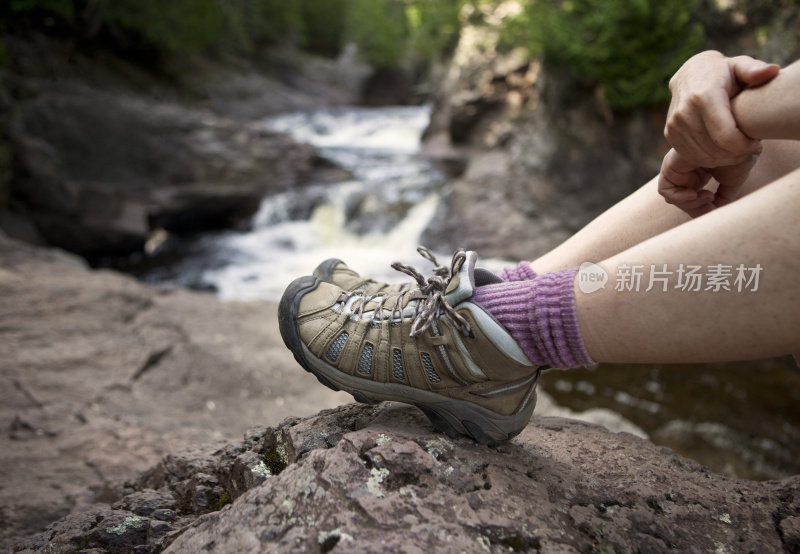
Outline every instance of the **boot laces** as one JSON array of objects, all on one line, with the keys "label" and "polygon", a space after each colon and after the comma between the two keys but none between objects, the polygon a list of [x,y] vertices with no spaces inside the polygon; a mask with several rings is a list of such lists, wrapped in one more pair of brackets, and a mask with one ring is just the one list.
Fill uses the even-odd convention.
[{"label": "boot laces", "polygon": [[[379,322],[386,319],[396,320],[402,318],[404,300],[416,301],[410,336],[418,336],[433,326],[435,321],[443,316],[449,320],[466,336],[472,336],[470,323],[450,305],[446,298],[446,291],[452,280],[458,274],[466,259],[466,251],[460,248],[454,253],[449,267],[440,265],[433,254],[428,248],[421,246],[417,250],[420,255],[434,265],[433,274],[427,277],[414,267],[398,262],[391,264],[392,268],[413,278],[419,288],[406,289],[394,294],[379,293],[369,297],[364,291],[342,293],[339,302],[346,303],[355,297],[356,301],[352,304],[353,314],[356,318],[361,319],[368,303],[375,303],[374,307],[370,307],[373,313],[370,322]],[[394,296],[394,301],[388,315],[384,315],[384,307]],[[438,330],[433,329],[438,335]]]}]

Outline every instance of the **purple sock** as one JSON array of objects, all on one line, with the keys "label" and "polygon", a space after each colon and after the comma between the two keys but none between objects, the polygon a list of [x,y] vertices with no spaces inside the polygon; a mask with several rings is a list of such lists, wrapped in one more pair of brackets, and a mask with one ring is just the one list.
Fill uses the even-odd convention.
[{"label": "purple sock", "polygon": [[524,281],[534,279],[537,275],[536,273],[527,262],[521,260],[516,267],[507,267],[498,275],[506,281],[511,282]]},{"label": "purple sock", "polygon": [[532,280],[494,284],[478,287],[472,301],[482,306],[507,328],[529,358],[534,364],[561,368],[567,368],[594,363],[587,351],[580,333],[576,312],[573,284],[578,267],[539,275]]}]

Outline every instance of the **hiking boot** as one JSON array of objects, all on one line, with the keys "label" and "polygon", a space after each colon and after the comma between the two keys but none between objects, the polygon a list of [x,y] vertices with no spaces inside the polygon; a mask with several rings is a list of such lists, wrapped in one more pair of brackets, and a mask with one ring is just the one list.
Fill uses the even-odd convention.
[{"label": "hiking boot", "polygon": [[279,304],[279,322],[282,338],[300,364],[331,389],[349,391],[359,402],[397,401],[415,405],[423,411],[436,429],[454,437],[466,435],[483,444],[497,444],[518,434],[528,424],[535,405],[539,368],[532,363],[509,333],[482,307],[470,301],[477,286],[503,281],[491,272],[475,268],[476,253],[460,250],[455,253],[447,276],[440,274],[425,278],[413,268],[400,264],[392,266],[414,277],[417,286],[394,292],[369,294],[364,291],[349,291],[314,276],[301,277],[288,286]]},{"label": "hiking boot", "polygon": [[[415,283],[411,282],[400,284],[390,284],[363,277],[353,270],[342,260],[335,258],[330,258],[323,262],[313,271],[313,275],[321,280],[338,286],[348,292],[362,291],[367,295],[398,293],[414,287]],[[434,255],[426,248],[421,246],[416,249],[421,255],[435,266],[433,271],[437,275],[445,277],[449,276],[449,269],[444,266],[440,266]]]}]

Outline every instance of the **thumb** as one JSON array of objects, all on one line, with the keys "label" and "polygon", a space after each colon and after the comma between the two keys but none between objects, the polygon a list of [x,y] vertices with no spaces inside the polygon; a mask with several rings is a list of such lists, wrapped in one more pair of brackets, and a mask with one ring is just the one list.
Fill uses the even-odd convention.
[{"label": "thumb", "polygon": [[781,68],[776,64],[768,64],[762,61],[746,56],[739,56],[731,59],[733,73],[737,81],[746,86],[756,86],[764,84],[771,80],[779,74]]}]

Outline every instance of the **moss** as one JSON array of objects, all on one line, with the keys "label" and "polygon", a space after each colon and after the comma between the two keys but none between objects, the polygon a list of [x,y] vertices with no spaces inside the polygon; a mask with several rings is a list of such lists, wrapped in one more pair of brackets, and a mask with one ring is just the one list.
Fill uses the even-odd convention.
[{"label": "moss", "polygon": [[70,549],[64,552],[66,554],[75,554],[88,548],[90,544],[91,540],[90,535],[84,535],[77,539],[74,546]]},{"label": "moss", "polygon": [[592,528],[591,537],[592,535],[593,543],[591,554],[615,554],[615,550],[609,545],[604,543],[604,525],[597,525]]},{"label": "moss", "polygon": [[279,447],[270,449],[265,452],[262,459],[272,476],[277,475],[285,469],[288,465],[288,461],[283,450]]},{"label": "moss", "polygon": [[227,505],[232,503],[232,497],[227,493],[222,493],[219,497],[216,506],[216,511],[220,510]]},{"label": "moss", "polygon": [[539,539],[535,537],[529,537],[517,532],[508,532],[508,530],[500,528],[488,528],[484,530],[485,535],[483,537],[485,541],[479,537],[479,541],[483,545],[493,545],[500,545],[510,552],[519,552],[535,550],[537,551],[542,547]]}]

